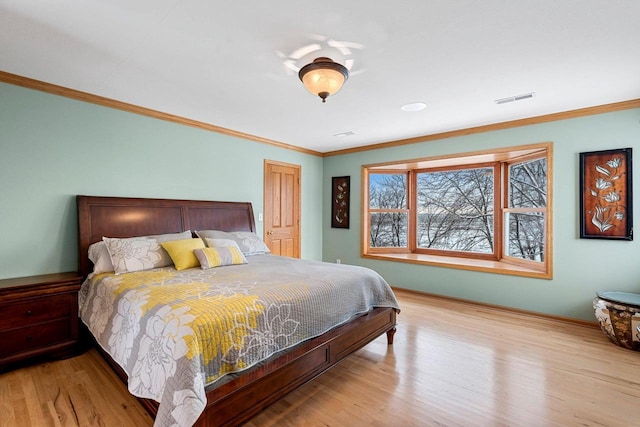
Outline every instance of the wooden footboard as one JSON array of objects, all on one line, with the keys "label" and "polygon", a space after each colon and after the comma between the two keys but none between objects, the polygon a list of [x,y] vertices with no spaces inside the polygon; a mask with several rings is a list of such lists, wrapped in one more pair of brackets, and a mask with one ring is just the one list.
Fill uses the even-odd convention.
[{"label": "wooden footboard", "polygon": [[396,312],[389,308],[377,308],[353,321],[297,347],[238,378],[207,393],[208,401],[206,410],[195,425],[199,427],[232,426],[246,422],[264,409],[290,392],[333,366],[345,357],[354,352],[384,333],[394,330],[396,322]]},{"label": "wooden footboard", "polygon": [[[196,427],[236,426],[248,421],[264,409],[298,387],[312,379],[336,364],[345,357],[358,350],[382,334],[387,333],[387,343],[392,345],[396,322],[396,311],[391,308],[375,308],[370,312],[320,336],[303,343],[284,353],[274,356],[264,363],[249,370],[232,380],[208,392],[206,409],[196,423]],[[127,379],[126,374],[108,355],[97,346],[103,356],[126,385]],[[154,417],[157,412],[158,403],[148,399],[138,399],[141,403]]]}]

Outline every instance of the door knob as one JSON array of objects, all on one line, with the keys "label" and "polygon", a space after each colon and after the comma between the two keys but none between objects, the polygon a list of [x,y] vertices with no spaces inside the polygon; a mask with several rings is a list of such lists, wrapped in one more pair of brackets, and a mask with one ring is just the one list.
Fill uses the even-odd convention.
[{"label": "door knob", "polygon": [[267,235],[273,235],[273,231],[269,230],[268,232],[267,230]]}]

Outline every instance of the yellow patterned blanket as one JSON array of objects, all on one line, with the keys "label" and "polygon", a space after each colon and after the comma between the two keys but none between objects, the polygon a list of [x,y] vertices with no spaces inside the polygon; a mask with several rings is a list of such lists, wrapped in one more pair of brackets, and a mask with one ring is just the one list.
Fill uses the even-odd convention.
[{"label": "yellow patterned blanket", "polygon": [[227,374],[240,372],[266,359],[275,353],[317,336],[375,307],[398,307],[394,294],[387,283],[375,272],[366,268],[301,260],[270,255],[248,257],[249,263],[206,270],[190,269],[178,272],[171,267],[117,275],[111,273],[95,275],[86,280],[80,292],[80,316],[98,342],[127,373],[129,391],[136,396],[153,399],[160,403],[155,426],[192,425],[204,409],[206,403],[205,386],[213,384]]}]

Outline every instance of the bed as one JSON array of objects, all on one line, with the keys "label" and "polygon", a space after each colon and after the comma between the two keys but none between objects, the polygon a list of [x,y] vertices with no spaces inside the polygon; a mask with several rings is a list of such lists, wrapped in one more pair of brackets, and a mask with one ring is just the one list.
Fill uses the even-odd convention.
[{"label": "bed", "polygon": [[[162,389],[170,398],[144,398],[145,393],[134,393],[156,420],[157,426],[192,424],[184,421],[197,414],[196,426],[239,425],[249,420],[259,412],[297,387],[312,379],[379,336],[386,333],[388,345],[392,345],[396,324],[397,302],[386,282],[371,270],[358,267],[298,260],[261,253],[247,257],[238,265],[210,269],[190,268],[178,271],[172,266],[118,275],[111,273],[93,274],[94,266],[88,255],[90,246],[107,236],[115,240],[141,236],[153,236],[209,230],[237,233],[255,233],[255,223],[251,203],[83,196],[77,196],[79,251],[79,272],[88,277],[81,291],[81,315],[88,335],[112,368],[131,390],[146,382],[136,377],[145,367],[133,369],[134,362],[128,364],[120,352],[109,345],[116,323],[101,324],[99,329],[89,321],[91,311],[101,304],[94,298],[106,289],[120,289],[126,296],[135,291],[145,295],[167,288],[180,289],[182,299],[187,293],[190,311],[179,305],[182,314],[195,313],[194,318],[219,309],[208,306],[200,315],[196,310],[211,293],[210,284],[219,293],[220,283],[233,284],[233,296],[252,297],[265,312],[280,310],[280,305],[263,301],[284,301],[292,293],[304,293],[317,286],[306,284],[318,282],[323,294],[334,292],[329,280],[335,273],[337,282],[347,282],[354,290],[355,307],[349,313],[341,306],[346,294],[334,294],[329,298],[337,313],[327,307],[320,310],[323,316],[308,314],[316,304],[310,301],[300,309],[286,307],[286,313],[278,311],[279,327],[293,331],[280,346],[273,346],[268,353],[260,346],[260,360],[245,359],[233,369],[229,368],[229,354],[238,353],[240,347],[226,351],[224,360],[217,365],[213,375],[208,364],[189,381],[195,382],[195,390],[202,389],[203,396],[193,396],[194,391],[178,388],[171,395],[165,391],[173,387],[174,374]],[[295,317],[282,321],[293,312],[318,320],[313,328]],[[191,362],[211,359],[199,351],[198,355],[188,358]],[[276,294],[275,286],[285,285],[287,297]],[[129,344],[128,350],[146,348],[144,343]],[[187,276],[190,286],[200,287],[197,292],[187,291]],[[179,365],[173,371],[187,371],[192,368]],[[168,317],[160,308],[155,313],[157,317]],[[302,279],[293,275],[297,270],[307,275]],[[124,301],[109,300],[121,308]],[[138,274],[146,278],[140,282],[134,282]],[[183,346],[183,355],[194,349]],[[253,318],[245,323],[264,323]],[[184,396],[184,401],[177,402],[175,396]],[[213,302],[217,303],[221,296],[216,294]],[[330,328],[322,322],[329,322],[333,322]],[[180,412],[191,412],[184,418]],[[309,336],[302,333],[312,328]],[[368,287],[374,288],[369,296]],[[354,282],[351,275],[358,275]]]}]

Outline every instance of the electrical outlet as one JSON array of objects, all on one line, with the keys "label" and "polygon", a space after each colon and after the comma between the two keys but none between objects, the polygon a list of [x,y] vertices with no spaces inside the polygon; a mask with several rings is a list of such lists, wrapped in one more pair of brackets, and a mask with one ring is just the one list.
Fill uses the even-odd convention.
[{"label": "electrical outlet", "polygon": [[336,264],[341,264],[341,259],[339,258],[337,259],[336,260]]}]

